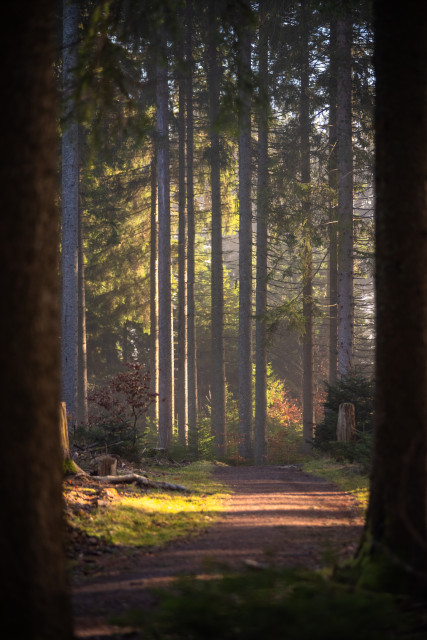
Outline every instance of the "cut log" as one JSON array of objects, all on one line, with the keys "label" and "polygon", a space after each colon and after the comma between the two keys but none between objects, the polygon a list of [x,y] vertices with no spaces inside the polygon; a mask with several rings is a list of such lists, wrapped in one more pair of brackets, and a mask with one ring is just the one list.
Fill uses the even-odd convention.
[{"label": "cut log", "polygon": [[117,476],[117,459],[112,456],[106,455],[101,457],[96,460],[98,464],[97,469],[98,476]]},{"label": "cut log", "polygon": [[113,475],[111,476],[94,476],[93,479],[103,482],[107,482],[113,484],[123,483],[126,484],[134,483],[144,488],[156,488],[184,492],[190,492],[190,490],[184,486],[173,484],[166,482],[159,482],[151,480],[143,476],[136,474],[127,474],[122,476]]},{"label": "cut log", "polygon": [[355,441],[356,437],[355,405],[351,403],[343,403],[339,405],[339,409],[337,427],[337,442],[350,442]]}]

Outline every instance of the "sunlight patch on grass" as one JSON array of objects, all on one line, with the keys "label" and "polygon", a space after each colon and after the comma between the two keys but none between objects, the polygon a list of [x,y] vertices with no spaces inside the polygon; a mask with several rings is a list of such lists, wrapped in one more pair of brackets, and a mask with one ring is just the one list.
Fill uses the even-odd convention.
[{"label": "sunlight patch on grass", "polygon": [[212,463],[196,463],[188,467],[164,470],[154,478],[177,484],[183,484],[194,492],[189,494],[156,490],[145,492],[134,491],[138,495],[121,497],[107,506],[99,507],[95,512],[87,514],[80,513],[73,516],[73,524],[89,535],[101,538],[112,544],[135,547],[163,545],[170,541],[179,537],[197,534],[215,521],[223,508],[223,503],[228,492],[226,488],[212,478]]},{"label": "sunlight patch on grass", "polygon": [[369,493],[369,476],[360,472],[358,465],[340,462],[326,456],[317,456],[307,459],[304,463],[304,471],[329,480],[335,483],[340,489],[353,495],[357,500],[363,509],[367,508]]}]

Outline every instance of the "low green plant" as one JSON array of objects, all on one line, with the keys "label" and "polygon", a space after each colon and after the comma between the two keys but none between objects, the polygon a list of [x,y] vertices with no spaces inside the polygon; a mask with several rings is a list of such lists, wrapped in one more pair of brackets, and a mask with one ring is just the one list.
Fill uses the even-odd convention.
[{"label": "low green plant", "polygon": [[296,571],[258,570],[231,575],[206,577],[202,580],[191,577],[175,583],[172,590],[157,591],[157,597],[160,601],[154,612],[131,612],[113,622],[143,629],[143,637],[148,639],[187,640],[258,640],[263,637],[273,640],[356,640],[377,640],[382,637],[391,640],[408,637],[407,632],[417,624],[411,615],[407,614],[397,599],[388,594],[375,594],[338,583],[320,573]]}]

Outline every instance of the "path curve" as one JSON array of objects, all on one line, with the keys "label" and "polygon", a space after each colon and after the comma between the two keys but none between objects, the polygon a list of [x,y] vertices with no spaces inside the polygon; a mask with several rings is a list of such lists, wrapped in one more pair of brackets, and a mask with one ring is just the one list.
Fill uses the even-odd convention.
[{"label": "path curve", "polygon": [[233,492],[226,501],[220,520],[199,536],[170,543],[167,547],[149,552],[139,552],[126,561],[121,560],[116,566],[112,560],[103,576],[87,581],[73,588],[73,605],[77,638],[95,639],[118,638],[113,628],[104,622],[111,613],[121,613],[130,608],[149,606],[153,599],[149,592],[150,587],[167,585],[174,577],[184,574],[204,575],[208,570],[220,565],[235,568],[272,566],[318,568],[334,560],[341,560],[354,554],[361,532],[363,519],[354,497],[340,491],[332,483],[307,474],[297,467],[266,466],[262,467],[218,467],[215,472],[220,481],[230,486]]}]

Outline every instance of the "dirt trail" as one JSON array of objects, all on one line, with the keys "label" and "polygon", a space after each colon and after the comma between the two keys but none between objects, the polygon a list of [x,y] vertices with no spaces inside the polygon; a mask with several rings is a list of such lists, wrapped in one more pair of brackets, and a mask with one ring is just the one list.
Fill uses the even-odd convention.
[{"label": "dirt trail", "polygon": [[166,548],[137,553],[128,558],[111,556],[104,559],[102,577],[87,579],[73,588],[73,601],[77,637],[89,639],[118,638],[113,627],[105,623],[110,614],[123,612],[130,608],[150,606],[154,599],[148,588],[168,584],[173,578],[181,574],[203,575],[211,568],[222,564],[234,568],[249,566],[276,566],[318,568],[335,559],[343,559],[354,553],[361,532],[362,517],[355,501],[350,495],[340,492],[333,484],[306,474],[297,467],[219,467],[216,472],[219,479],[230,486],[233,491],[226,503],[220,520],[200,536],[171,543]]}]

